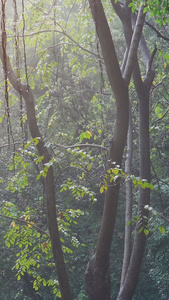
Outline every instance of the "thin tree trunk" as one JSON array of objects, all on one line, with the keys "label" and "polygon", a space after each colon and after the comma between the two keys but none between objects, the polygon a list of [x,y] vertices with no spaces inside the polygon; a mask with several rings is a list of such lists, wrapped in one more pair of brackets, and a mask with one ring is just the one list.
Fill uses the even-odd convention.
[{"label": "thin tree trunk", "polygon": [[[125,221],[125,235],[124,246],[123,263],[121,277],[121,286],[123,286],[124,281],[128,268],[130,260],[131,254],[132,245],[131,244],[132,221],[132,201],[133,197],[132,186],[132,180],[128,179],[126,183],[126,200]],[[127,174],[131,174],[132,161],[133,151],[133,132],[132,119],[131,106],[130,104],[129,111],[129,124],[127,142],[127,150],[125,166],[125,173]]]},{"label": "thin tree trunk", "polygon": [[[70,287],[62,250],[58,228],[56,212],[55,193],[55,184],[53,171],[53,167],[51,165],[48,170],[47,175],[45,178],[45,187],[47,206],[47,210],[48,224],[52,247],[55,265],[58,276],[59,284],[62,297],[62,300],[67,300],[72,298]],[[25,100],[27,116],[29,128],[32,138],[38,138],[39,140],[38,144],[36,145],[39,155],[44,157],[42,162],[44,167],[49,162],[51,158],[47,148],[45,145],[40,133],[37,123],[36,117],[35,110],[34,100],[32,91],[29,86],[18,83],[18,79],[13,70],[10,63],[9,59],[6,54],[4,55],[2,47],[0,49],[0,57],[4,66],[4,70],[9,78],[10,82],[14,88]],[[6,60],[4,63],[4,56]]]},{"label": "thin tree trunk", "polygon": [[[144,251],[145,246],[146,236],[144,232],[144,229],[147,224],[148,211],[144,209],[144,206],[150,203],[150,188],[142,189],[141,186],[139,190],[140,192],[138,208],[138,212],[139,220],[136,226],[136,231],[132,251],[130,262],[127,272],[119,293],[117,300],[131,300],[136,288],[138,280],[142,262]],[[145,179],[150,183],[150,156],[149,133],[149,96],[143,92],[141,98],[139,98],[139,136],[140,158],[140,175],[141,179]],[[140,231],[143,227],[143,229],[140,233]]]}]

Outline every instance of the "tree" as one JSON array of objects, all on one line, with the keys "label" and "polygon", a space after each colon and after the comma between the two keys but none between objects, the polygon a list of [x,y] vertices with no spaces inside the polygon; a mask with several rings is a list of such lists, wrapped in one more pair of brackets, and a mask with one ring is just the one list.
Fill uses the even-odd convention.
[{"label": "tree", "polygon": [[[63,299],[72,299],[69,283],[62,251],[56,215],[55,198],[55,189],[54,191],[55,182],[53,173],[53,169],[50,162],[51,158],[48,150],[43,140],[37,124],[34,102],[34,99],[32,91],[28,84],[25,85],[20,82],[17,77],[11,66],[9,59],[6,52],[6,42],[5,7],[5,2],[1,2],[2,6],[1,5],[2,13],[2,43],[0,51],[0,55],[3,65],[5,81],[7,87],[7,79],[9,78],[11,84],[19,95],[24,98],[26,106],[26,110],[28,123],[30,132],[33,139],[37,139],[37,149],[40,157],[42,157],[43,167],[48,166],[47,174],[45,178],[45,187],[47,206],[48,224],[52,246],[55,263],[58,275],[59,282],[62,296]],[[9,109],[8,104],[8,96],[6,91],[7,109]],[[8,120],[9,118],[9,110],[8,112]]]},{"label": "tree", "polygon": [[[36,19],[36,29],[28,19],[28,25],[33,32],[26,32],[25,25],[26,15],[23,1],[22,4],[22,25],[23,31],[21,36],[18,32],[14,21],[14,39],[16,51],[16,72],[8,56],[7,33],[5,15],[5,2],[2,0],[2,45],[0,49],[0,55],[4,71],[5,94],[8,136],[10,136],[11,130],[8,88],[8,80],[15,90],[20,99],[21,125],[23,131],[22,108],[23,110],[22,97],[25,101],[27,119],[31,136],[39,154],[39,162],[42,162],[42,171],[38,170],[40,178],[44,177],[42,183],[46,196],[48,224],[55,265],[58,276],[62,299],[72,299],[68,278],[63,255],[56,214],[56,208],[55,185],[62,171],[54,177],[55,171],[53,155],[54,151],[47,142],[54,131],[50,133],[46,140],[42,137],[43,125],[47,134],[44,122],[39,126],[36,115],[34,97],[39,94],[40,84],[43,97],[58,97],[58,108],[64,112],[65,104],[70,106],[69,115],[72,122],[80,122],[76,129],[78,133],[88,124],[89,117],[85,100],[81,105],[82,109],[78,110],[74,95],[70,96],[72,87],[76,89],[73,76],[69,72],[73,63],[77,73],[79,65],[76,63],[77,55],[74,59],[73,51],[78,51],[80,64],[85,64],[82,73],[84,75],[90,64],[86,57],[81,57],[80,50],[88,53],[99,60],[101,83],[101,93],[103,93],[103,61],[111,89],[115,98],[116,108],[115,125],[107,134],[107,141],[110,136],[108,155],[105,162],[107,171],[103,179],[104,184],[102,188],[105,192],[105,200],[102,220],[95,252],[90,259],[85,273],[86,287],[88,298],[92,300],[110,299],[111,295],[110,270],[110,255],[114,229],[116,220],[121,178],[127,180],[127,198],[130,200],[132,194],[131,187],[132,182],[140,186],[139,193],[137,221],[133,246],[131,244],[131,224],[126,227],[126,238],[120,291],[117,297],[118,300],[131,299],[137,285],[145,247],[146,236],[148,232],[147,222],[148,218],[148,210],[144,207],[150,204],[150,159],[149,126],[149,101],[150,93],[155,74],[153,62],[156,51],[156,46],[150,55],[142,30],[145,20],[145,12],[149,6],[140,6],[139,12],[135,10],[134,2],[128,1],[121,2],[111,1],[112,6],[107,4],[103,7],[101,0],[90,0],[89,3],[93,18],[96,34],[96,52],[85,48],[85,37],[81,44],[66,31],[67,23],[66,18],[61,19],[60,5],[57,13],[57,5],[55,1],[50,5],[39,8],[40,2],[29,7],[32,14]],[[129,108],[129,86],[132,74],[138,99],[139,125],[140,174],[138,180],[131,176],[132,138],[132,114]],[[123,61],[116,53],[111,29],[108,20],[107,6],[111,10],[113,5],[116,14],[121,20],[127,47]],[[30,43],[32,42],[32,48],[38,48],[40,55],[35,54],[35,63],[38,67],[36,79],[28,75],[27,57],[31,53],[26,53],[25,46],[27,37]],[[48,46],[53,49],[54,64],[51,58],[45,56],[45,60],[39,60],[47,50],[44,50],[47,40],[51,42],[52,38],[60,46],[60,50],[56,51],[54,45]],[[80,134],[80,143],[71,146],[68,150],[75,149],[76,155],[80,153],[82,147],[89,147],[88,143],[82,145],[83,139],[90,139],[92,135],[89,130]],[[19,46],[18,38],[22,38],[23,44],[23,62],[24,75],[21,81]],[[128,134],[128,158],[126,172],[122,172],[122,160]],[[41,12],[46,19],[53,13],[47,28],[42,21],[40,31],[38,20],[42,18],[36,15]],[[128,201],[126,208],[126,223],[132,218],[132,210],[131,201]],[[59,92],[54,89],[57,81],[60,88],[66,94],[67,100],[64,104]],[[146,70],[140,65],[137,56],[139,46],[141,51]],[[70,60],[69,67],[65,66],[59,59],[62,54],[64,59]],[[100,148],[106,151],[107,147],[90,144],[91,148]],[[63,7],[64,12],[70,9],[68,0]],[[18,18],[16,3],[14,0],[15,16],[15,22]],[[30,39],[37,35],[40,37],[34,44]],[[54,114],[49,113],[50,123],[55,119]],[[60,72],[62,72],[63,83],[58,81]],[[71,82],[69,88],[64,86],[68,81],[68,76]],[[70,47],[71,51],[65,55],[66,47]],[[43,99],[43,111],[48,106]],[[69,180],[69,184],[75,194],[75,188]],[[64,124],[64,113],[59,123]],[[75,108],[80,117],[76,120]],[[51,89],[45,86],[50,85],[53,79],[53,84]],[[101,46],[101,55],[99,51],[98,39]],[[57,143],[56,147],[67,147]],[[68,20],[72,21],[69,12],[68,13]],[[69,102],[70,98],[74,106],[72,107]],[[62,48],[62,39],[64,39],[64,47]],[[52,110],[56,104],[51,103]],[[69,141],[73,140],[69,133]],[[86,22],[85,16],[82,16],[84,22]],[[98,108],[103,107],[99,102]],[[87,163],[88,169],[92,166]],[[73,167],[77,168],[75,161]],[[68,164],[63,170],[69,168]],[[83,174],[80,180],[84,180]],[[48,75],[51,70],[52,76]],[[78,3],[75,9],[79,8]],[[55,26],[52,30],[50,26]]]},{"label": "tree", "polygon": [[[143,13],[144,7],[141,7],[129,49],[127,62],[124,68],[124,75],[122,76],[115,52],[110,30],[104,13],[103,7],[100,1],[90,1],[90,4],[96,28],[102,49],[103,56],[105,63],[107,72],[111,86],[115,96],[117,108],[116,116],[115,131],[110,143],[109,158],[111,162],[121,166],[123,154],[127,136],[128,124],[128,107],[129,103],[128,94],[128,87],[135,61],[136,61],[137,50],[144,22],[144,15]],[[86,273],[86,279],[88,298],[91,299],[110,299],[109,259],[115,221],[119,190],[119,178],[113,187],[110,181],[106,193],[104,211],[96,252],[89,263]]]}]

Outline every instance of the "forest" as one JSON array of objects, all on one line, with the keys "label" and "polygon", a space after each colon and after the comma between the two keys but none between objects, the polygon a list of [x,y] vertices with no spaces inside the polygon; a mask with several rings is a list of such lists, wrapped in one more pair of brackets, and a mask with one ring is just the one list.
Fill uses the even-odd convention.
[{"label": "forest", "polygon": [[148,300],[169,300],[169,198],[169,19],[169,0],[0,0],[0,16],[1,21],[0,58],[1,67],[0,72],[0,194],[0,299],[7,300]]}]

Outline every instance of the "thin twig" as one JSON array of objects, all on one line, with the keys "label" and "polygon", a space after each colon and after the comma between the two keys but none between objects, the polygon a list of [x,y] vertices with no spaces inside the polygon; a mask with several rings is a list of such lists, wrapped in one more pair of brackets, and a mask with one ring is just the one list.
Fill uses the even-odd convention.
[{"label": "thin twig", "polygon": [[155,120],[155,121],[151,123],[151,126],[160,121],[166,116],[169,111],[169,108],[168,108],[161,117]]},{"label": "thin twig", "polygon": [[169,223],[169,219],[161,213],[159,213],[157,212],[159,216],[167,222]]},{"label": "thin twig", "polygon": [[91,147],[98,148],[108,151],[108,148],[107,147],[95,144],[78,144],[67,146],[59,144],[55,144],[55,148],[54,146],[53,150],[58,147],[61,147],[66,149],[73,148],[78,148]]},{"label": "thin twig", "polygon": [[66,170],[70,168],[75,168],[79,170],[83,170],[85,172],[84,168],[82,168],[75,166],[70,166],[72,165],[68,166],[67,166],[63,169],[62,169],[58,175],[55,180],[55,185],[56,183],[57,182],[59,178],[65,170]]},{"label": "thin twig", "polygon": [[43,233],[44,234],[50,238],[49,234],[47,232],[40,228],[36,225],[33,223],[32,222],[17,218],[13,217],[5,216],[7,215],[0,214],[0,217],[6,218],[8,219],[17,221],[23,223],[27,225],[30,225],[34,228],[39,232]]},{"label": "thin twig", "polygon": [[19,144],[23,144],[23,140],[22,142],[18,142],[7,144],[3,144],[5,145],[0,146],[0,149],[7,147],[14,147],[14,146]]},{"label": "thin twig", "polygon": [[150,23],[147,21],[145,21],[145,24],[149,26],[157,35],[157,37],[162,38],[164,40],[169,41],[169,37],[164,36],[159,30],[154,27],[156,26],[154,26]]},{"label": "thin twig", "polygon": [[[98,54],[94,52],[89,50],[82,46],[68,34],[64,31],[57,30],[53,29],[48,29],[44,30],[41,30],[27,34],[24,34],[24,37],[22,33],[22,35],[19,36],[18,34],[18,37],[23,37],[21,38],[29,37],[39,34],[51,32],[56,32],[64,35],[69,39],[75,43],[75,45],[79,47],[82,50],[93,55],[98,58]],[[15,37],[13,35],[9,35],[7,38]],[[103,59],[100,55],[100,59],[102,59],[103,61]]]}]

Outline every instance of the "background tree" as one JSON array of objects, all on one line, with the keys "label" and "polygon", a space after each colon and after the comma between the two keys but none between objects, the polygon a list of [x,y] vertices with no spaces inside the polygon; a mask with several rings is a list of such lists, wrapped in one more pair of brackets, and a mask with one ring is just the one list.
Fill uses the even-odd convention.
[{"label": "background tree", "polygon": [[[73,298],[85,299],[83,274],[88,260],[91,256],[86,273],[88,299],[131,299],[137,283],[143,256],[146,235],[148,235],[147,262],[143,264],[138,288],[135,295],[136,299],[167,297],[167,288],[164,282],[159,289],[155,274],[160,274],[160,268],[150,259],[163,252],[158,243],[159,233],[154,240],[154,226],[160,229],[160,240],[165,240],[165,226],[161,218],[150,216],[150,225],[147,225],[148,210],[154,211],[154,207],[166,217],[168,183],[167,182],[167,89],[165,73],[167,69],[167,52],[165,42],[161,46],[156,67],[159,73],[154,80],[153,58],[156,60],[154,43],[157,39],[156,34],[162,38],[167,27],[158,28],[154,20],[147,14],[144,37],[137,35],[142,29],[144,16],[142,7],[138,18],[136,3],[128,1],[104,3],[104,10],[101,1],[91,1],[90,7],[81,1],[51,2],[22,2],[22,8],[14,0],[12,12],[2,0],[2,43],[1,54],[4,70],[4,79],[2,74],[2,94],[5,100],[1,107],[1,132],[4,142],[1,149],[1,194],[4,201],[1,206],[1,216],[6,217],[1,223],[1,227],[5,226],[6,240],[12,263],[14,256],[15,264],[13,272],[18,278],[18,289],[17,298],[54,299],[61,296],[54,269],[51,244],[47,230],[47,215],[51,225],[50,234],[56,238],[56,224],[59,230],[61,242],[73,292]],[[130,230],[131,240],[126,239],[129,247],[128,255],[124,254],[124,258],[131,259],[123,270],[119,295],[120,270],[122,263],[122,252],[123,228],[125,221],[121,222],[124,209],[124,181],[133,182],[136,187],[140,186],[140,197],[137,188],[133,190],[133,217],[138,223],[133,222],[125,228]],[[127,136],[128,112],[128,84],[131,104],[131,113],[133,124],[133,160],[131,170],[123,172],[122,156]],[[70,296],[70,290],[67,280],[63,280],[66,287],[62,288],[63,270],[61,267],[58,278],[61,286],[62,299]],[[151,154],[152,178],[154,185],[152,209],[149,205],[150,156]],[[157,14],[156,3],[147,3],[147,8]],[[55,204],[58,212],[57,223],[51,222],[49,211],[56,222]],[[154,286],[153,291],[144,284],[146,278]],[[97,239],[102,211],[103,217],[98,242]],[[55,239],[51,239],[54,251],[61,251],[55,245]],[[117,209],[119,186],[121,180],[120,202]],[[131,248],[136,224],[136,230],[132,254]],[[150,245],[154,245],[158,252],[152,253]],[[45,205],[46,201],[52,203],[52,210]],[[121,20],[125,30],[120,30],[121,26],[116,14]],[[130,78],[132,71],[136,90]],[[149,146],[149,118],[151,139]],[[156,20],[167,20],[160,15]],[[138,120],[140,141],[138,147]],[[91,21],[90,8],[95,21]],[[140,52],[136,55],[139,40]],[[133,31],[136,16],[138,22]],[[35,107],[30,105],[34,97]],[[16,296],[11,290],[10,298]],[[104,190],[105,192],[105,204],[103,209]],[[158,129],[161,133],[159,145]],[[139,158],[139,147],[143,147]],[[148,105],[151,97],[150,113]],[[49,286],[53,287],[54,297]],[[28,102],[26,107],[22,98]],[[99,282],[96,289],[94,281]],[[126,43],[123,39],[123,31],[125,35]],[[52,199],[48,197],[52,190]],[[114,45],[119,50],[115,53]],[[113,245],[111,239],[114,231]],[[28,132],[27,123],[31,126]],[[110,277],[112,288],[110,292]],[[2,253],[2,267],[4,258]],[[117,110],[115,114],[115,102]]]}]

